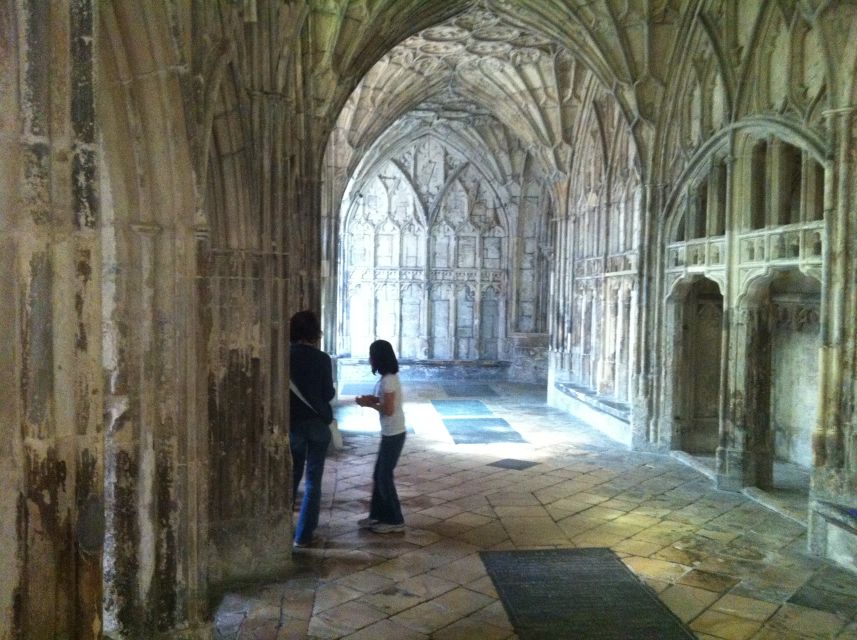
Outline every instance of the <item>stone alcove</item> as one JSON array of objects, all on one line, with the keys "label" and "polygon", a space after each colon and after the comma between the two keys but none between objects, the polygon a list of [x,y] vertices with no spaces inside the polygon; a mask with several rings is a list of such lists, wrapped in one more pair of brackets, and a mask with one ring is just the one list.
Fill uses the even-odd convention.
[{"label": "stone alcove", "polygon": [[794,268],[775,271],[753,282],[740,304],[743,315],[748,318],[745,343],[747,350],[744,358],[747,438],[754,462],[750,482],[760,489],[777,489],[794,482],[794,466],[808,472],[812,465],[812,435],[818,415],[819,352],[821,344],[819,318],[820,282]]},{"label": "stone alcove", "polygon": [[670,428],[665,430],[669,435],[671,449],[683,451],[706,461],[712,467],[719,441],[720,427],[721,371],[723,334],[724,299],[717,282],[704,277],[698,276],[679,283],[668,300],[667,322],[671,327],[672,340],[668,347],[670,365],[667,374],[665,399],[670,418]]}]

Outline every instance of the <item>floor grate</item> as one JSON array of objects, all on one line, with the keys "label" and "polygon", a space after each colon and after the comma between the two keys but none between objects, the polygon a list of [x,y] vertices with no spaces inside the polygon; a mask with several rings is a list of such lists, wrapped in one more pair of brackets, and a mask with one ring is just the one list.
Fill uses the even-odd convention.
[{"label": "floor grate", "polygon": [[605,548],[587,548],[520,551],[482,551],[480,555],[519,637],[523,640],[556,640],[574,638],[593,640],[689,640],[695,637],[688,629],[621,561],[613,552]]}]

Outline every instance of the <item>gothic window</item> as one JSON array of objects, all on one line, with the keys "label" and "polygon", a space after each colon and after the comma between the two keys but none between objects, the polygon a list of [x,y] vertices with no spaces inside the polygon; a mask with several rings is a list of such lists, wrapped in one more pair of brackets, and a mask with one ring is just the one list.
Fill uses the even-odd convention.
[{"label": "gothic window", "polygon": [[753,147],[751,159],[751,172],[750,229],[762,229],[766,226],[767,210],[767,170],[768,142],[763,140],[759,142]]},{"label": "gothic window", "polygon": [[350,236],[351,243],[350,246],[350,264],[354,266],[371,266],[371,252],[367,241],[369,237],[361,233],[356,233]]},{"label": "gothic window", "polygon": [[420,330],[422,310],[422,292],[420,288],[408,285],[402,295],[401,322],[401,343],[399,349],[401,356],[415,358],[420,356]]},{"label": "gothic window", "polygon": [[430,354],[432,358],[448,359],[453,357],[450,335],[450,293],[446,287],[439,287],[432,290],[430,305],[431,349]]},{"label": "gothic window", "polygon": [[419,234],[412,228],[406,230],[403,236],[403,262],[402,266],[407,267],[419,267],[421,262],[420,256],[421,234]]},{"label": "gothic window", "polygon": [[458,247],[457,266],[460,268],[473,268],[476,264],[476,236],[463,236],[458,239]]},{"label": "gothic window", "polygon": [[377,236],[376,243],[376,264],[380,267],[389,267],[394,266],[393,252],[394,236],[390,233],[382,233]]},{"label": "gothic window", "polygon": [[432,317],[434,330],[433,335],[439,338],[445,338],[449,336],[449,300],[443,299],[437,299],[432,301],[433,312]]},{"label": "gothic window", "polygon": [[375,336],[383,336],[388,340],[397,335],[397,320],[399,305],[399,296],[397,287],[394,285],[388,285],[379,290],[376,300],[376,321]]},{"label": "gothic window", "polygon": [[501,238],[495,237],[488,237],[483,240],[483,267],[487,269],[499,269],[501,266]]},{"label": "gothic window", "polygon": [[469,338],[473,337],[474,313],[474,301],[472,292],[468,289],[463,289],[458,295],[456,330],[458,336],[462,338]]},{"label": "gothic window", "polygon": [[[505,286],[517,286],[515,312],[509,323],[518,328],[518,318],[523,316],[523,326],[532,331],[540,328],[539,297],[547,283],[538,254],[545,213],[543,203],[548,202],[540,176],[533,183],[529,204],[522,206],[508,194],[496,192],[485,172],[449,151],[442,140],[425,138],[413,146],[410,156],[400,152],[395,163],[384,164],[374,176],[364,176],[347,207],[358,210],[362,217],[352,215],[344,236],[350,242],[345,248],[344,281],[348,287],[362,283],[370,286],[365,308],[350,306],[344,313],[368,316],[366,333],[391,340],[403,355],[444,359],[481,357],[479,328],[481,320],[478,282],[497,284],[498,300],[505,302]],[[507,238],[512,231],[528,251],[509,256]],[[504,227],[507,216],[521,225],[513,231]],[[494,352],[500,353],[502,345],[497,341]],[[462,290],[470,290],[469,296],[459,297]]]},{"label": "gothic window", "polygon": [[805,175],[806,179],[806,214],[807,220],[820,220],[824,219],[824,168],[817,162],[811,158],[807,158]]},{"label": "gothic window", "polygon": [[695,185],[685,197],[677,208],[681,213],[681,218],[677,221],[671,241],[686,241],[725,234],[726,198],[726,171],[724,162],[712,161],[712,165],[705,176]]},{"label": "gothic window", "polygon": [[823,220],[824,169],[808,152],[781,140],[776,139],[771,141],[758,141],[752,149],[750,172],[750,229],[761,229],[767,226],[788,225]]},{"label": "gothic window", "polygon": [[460,182],[456,180],[450,186],[443,201],[442,208],[442,218],[454,226],[456,226],[464,222],[469,219],[468,201],[468,197],[464,188]]},{"label": "gothic window", "polygon": [[697,187],[693,204],[692,217],[692,227],[689,239],[704,238],[707,234],[708,194],[708,181],[706,177]]},{"label": "gothic window", "polygon": [[711,186],[713,197],[709,211],[709,227],[711,235],[717,236],[721,236],[725,234],[727,206],[727,182],[728,176],[726,163],[725,159],[717,162],[713,170],[711,178],[712,183]]},{"label": "gothic window", "polygon": [[496,359],[498,356],[498,343],[500,323],[499,302],[497,292],[490,288],[483,292],[480,308],[480,341],[481,345],[480,352],[482,357],[488,359]]},{"label": "gothic window", "polygon": [[371,327],[371,316],[365,311],[372,308],[371,292],[365,285],[358,285],[352,289],[352,294],[349,300],[349,312],[347,316],[349,327],[351,351],[351,355],[367,355],[372,334]]},{"label": "gothic window", "polygon": [[447,235],[438,234],[433,236],[433,259],[434,267],[443,269],[450,267],[450,252],[451,246],[450,237]]},{"label": "gothic window", "polygon": [[683,201],[679,208],[682,212],[678,221],[676,224],[675,231],[673,238],[673,241],[680,242],[685,240],[686,214],[685,216],[686,206]]},{"label": "gothic window", "polygon": [[801,195],[801,174],[802,154],[799,148],[782,143],[779,155],[779,198],[777,214],[777,223],[783,225],[800,223]]},{"label": "gothic window", "polygon": [[819,221],[823,219],[824,215],[824,170],[821,164],[812,159],[806,154],[806,170],[804,173],[806,189],[806,217],[807,221]]}]

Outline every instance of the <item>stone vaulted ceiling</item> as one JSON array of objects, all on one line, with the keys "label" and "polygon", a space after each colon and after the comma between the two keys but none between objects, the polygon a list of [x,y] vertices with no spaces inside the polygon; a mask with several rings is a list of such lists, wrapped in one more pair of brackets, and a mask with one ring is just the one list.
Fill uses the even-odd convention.
[{"label": "stone vaulted ceiling", "polygon": [[381,58],[366,75],[349,99],[340,116],[338,128],[355,154],[350,167],[381,138],[401,138],[401,131],[424,127],[461,129],[461,124],[493,120],[526,145],[537,156],[547,171],[560,171],[567,166],[573,144],[575,106],[594,78],[573,57],[569,51],[530,29],[515,25],[483,5],[410,36]]}]

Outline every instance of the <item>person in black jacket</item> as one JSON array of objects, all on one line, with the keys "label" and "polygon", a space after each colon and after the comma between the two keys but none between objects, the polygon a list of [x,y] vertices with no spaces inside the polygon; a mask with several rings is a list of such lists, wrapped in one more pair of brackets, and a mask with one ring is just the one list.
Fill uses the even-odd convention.
[{"label": "person in black jacket", "polygon": [[296,498],[298,487],[305,470],[304,494],[294,536],[294,547],[307,547],[313,543],[313,535],[318,524],[321,499],[321,489],[326,451],[331,439],[331,434],[328,426],[333,418],[330,402],[336,395],[332,380],[331,358],[317,347],[321,337],[320,323],[314,311],[304,310],[293,315],[290,322],[290,445],[293,462],[293,503]]}]

